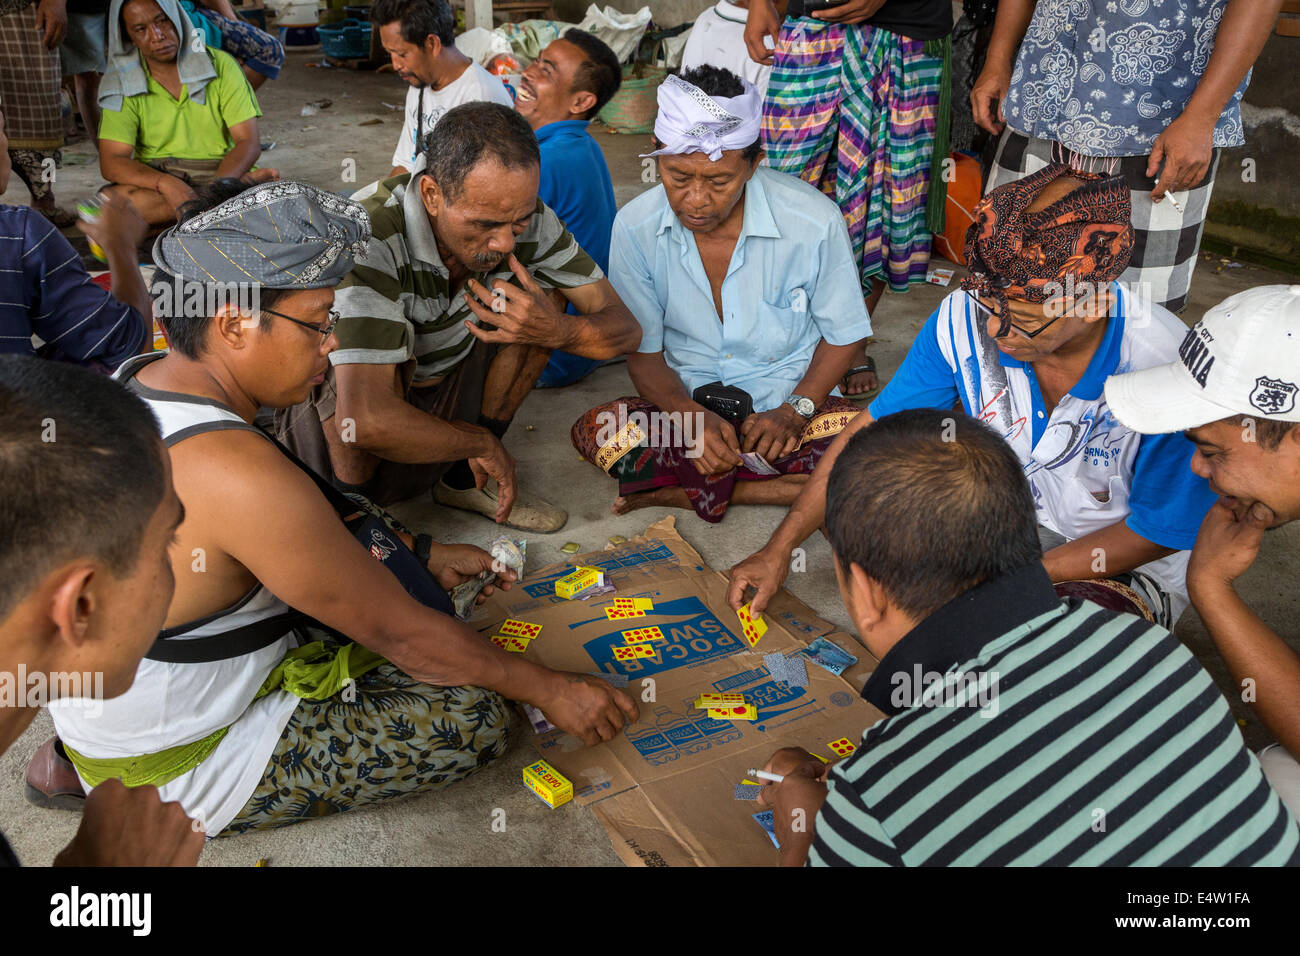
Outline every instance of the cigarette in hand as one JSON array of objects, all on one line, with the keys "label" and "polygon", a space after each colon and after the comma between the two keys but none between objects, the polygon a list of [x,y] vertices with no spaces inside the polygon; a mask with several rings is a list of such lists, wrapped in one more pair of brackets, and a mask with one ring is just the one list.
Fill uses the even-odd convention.
[{"label": "cigarette in hand", "polygon": [[[1168,191],[1160,198],[1168,198],[1168,199],[1178,213],[1182,214],[1184,210],[1180,204],[1176,199],[1172,191]],[[1159,185],[1159,180],[1157,180],[1157,185]]]}]

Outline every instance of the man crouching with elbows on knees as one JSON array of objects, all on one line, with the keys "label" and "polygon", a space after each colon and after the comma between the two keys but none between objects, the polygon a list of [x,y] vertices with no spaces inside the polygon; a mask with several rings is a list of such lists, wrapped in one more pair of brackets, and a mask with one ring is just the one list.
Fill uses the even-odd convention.
[{"label": "man crouching with elbows on knees", "polygon": [[[539,532],[559,530],[568,513],[536,497],[516,495],[514,462],[500,441],[555,349],[591,358],[614,358],[637,348],[641,331],[598,267],[550,208],[539,200],[540,153],[534,133],[524,117],[497,103],[471,102],[450,109],[431,131],[413,171],[357,192],[374,225],[363,258],[338,287],[338,350],[332,353],[326,379],[303,406],[290,410],[279,422],[284,441],[320,473],[382,505],[431,492],[438,503],[484,515],[512,527]],[[565,314],[566,301],[581,314]]]}]

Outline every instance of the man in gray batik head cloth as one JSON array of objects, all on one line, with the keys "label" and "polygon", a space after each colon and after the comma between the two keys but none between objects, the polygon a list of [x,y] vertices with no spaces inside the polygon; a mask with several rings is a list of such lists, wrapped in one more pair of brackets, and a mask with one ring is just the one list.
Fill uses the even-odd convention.
[{"label": "man in gray batik head cloth", "polygon": [[70,708],[54,710],[56,729],[85,787],[111,777],[159,786],[163,800],[176,800],[212,834],[273,827],[451,783],[486,765],[504,751],[508,721],[505,698],[527,701],[545,712],[552,723],[592,743],[613,737],[637,712],[630,698],[598,678],[557,673],[496,647],[466,625],[417,601],[375,557],[392,558],[398,538],[419,556],[408,561],[429,586],[452,587],[492,567],[490,554],[469,545],[443,545],[376,522],[380,539],[363,548],[315,482],[252,425],[259,408],[294,406],[322,379],[333,348],[333,285],[353,266],[350,250],[369,236],[369,222],[361,206],[301,183],[283,182],[259,186],[189,216],[157,241],[154,261],[184,280],[258,283],[260,300],[255,306],[225,301],[203,317],[172,316],[167,324],[172,351],[127,363],[119,377],[149,403],[161,426],[178,495],[187,509],[171,557],[176,590],[163,631],[137,672],[134,685],[93,720]]}]

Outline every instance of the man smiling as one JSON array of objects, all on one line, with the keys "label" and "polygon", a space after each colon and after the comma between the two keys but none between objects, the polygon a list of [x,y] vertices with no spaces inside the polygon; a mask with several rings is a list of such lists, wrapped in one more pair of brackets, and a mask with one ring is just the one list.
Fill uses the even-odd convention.
[{"label": "man smiling", "polygon": [[1234,582],[1256,561],[1265,531],[1300,519],[1300,413],[1296,402],[1300,379],[1300,286],[1268,286],[1240,292],[1210,310],[1187,335],[1175,363],[1113,377],[1105,385],[1106,398],[1119,420],[1146,434],[1184,431],[1196,448],[1190,466],[1220,498],[1205,517],[1188,565],[1187,580],[1191,600],[1242,691],[1254,687],[1254,710],[1279,743],[1261,752],[1260,759],[1266,775],[1295,817],[1300,813],[1300,655],[1239,597]]},{"label": "man smiling", "polygon": [[[966,236],[966,257],[972,273],[929,319],[890,385],[846,431],[845,436],[890,413],[910,408],[951,408],[957,405],[990,425],[1012,445],[1024,467],[1045,534],[1044,565],[1062,596],[1087,598],[1108,608],[1133,612],[1170,629],[1187,604],[1185,573],[1189,550],[1213,498],[1204,482],[1186,469],[1192,448],[1176,436],[1142,436],[1116,421],[1101,395],[1105,378],[1115,372],[1151,367],[1174,359],[1185,328],[1171,313],[1138,297],[1115,281],[1129,262],[1133,241],[1128,192],[1119,178],[1092,176],[1057,164],[989,193],[976,208],[976,219]],[[746,585],[758,589],[752,608],[760,613],[785,578],[791,550],[823,523],[826,481],[817,473],[767,546],[734,568],[729,599],[734,608],[742,605]],[[837,456],[845,438],[827,453]]]},{"label": "man smiling", "polygon": [[410,172],[420,151],[422,140],[445,113],[456,106],[473,101],[489,101],[511,106],[513,101],[503,82],[458,50],[454,44],[454,14],[447,0],[376,0],[371,9],[371,19],[397,76],[410,85],[405,98],[404,123],[393,155],[391,177]]},{"label": "man smiling", "polygon": [[[602,270],[608,269],[610,235],[617,210],[609,169],[600,148],[587,131],[588,124],[621,87],[621,76],[617,55],[597,37],[575,28],[550,44],[522,74],[516,108],[535,130],[541,157],[538,197],[551,208]],[[574,384],[597,367],[601,361],[554,351],[538,382],[539,388]]]}]

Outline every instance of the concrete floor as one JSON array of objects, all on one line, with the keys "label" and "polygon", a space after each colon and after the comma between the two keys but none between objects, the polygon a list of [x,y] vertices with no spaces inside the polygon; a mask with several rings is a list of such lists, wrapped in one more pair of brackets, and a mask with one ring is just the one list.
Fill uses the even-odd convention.
[{"label": "concrete floor", "polygon": [[[203,854],[202,865],[250,865],[264,857],[273,865],[615,865],[619,862],[591,811],[571,805],[551,812],[520,784],[520,768],[532,759],[528,725],[517,719],[510,749],[494,766],[448,791],[273,832],[211,842]],[[406,88],[391,75],[307,68],[319,54],[292,51],[282,76],[262,89],[262,140],[276,146],[262,156],[261,164],[326,188],[349,191],[387,172],[402,116],[383,105],[401,103]],[[659,507],[616,518],[608,511],[616,486],[579,458],[569,442],[569,426],[590,406],[633,391],[623,364],[602,368],[584,382],[566,389],[535,391],[524,404],[504,442],[518,462],[523,487],[569,510],[569,524],[559,533],[528,538],[528,568],[535,569],[565,557],[559,546],[574,540],[585,550],[602,548],[610,535],[632,536],[670,511]],[[26,864],[46,865],[74,834],[78,815],[33,809],[23,800],[22,777],[31,754],[53,731],[44,712],[0,761],[0,826]],[[1297,620],[1300,602],[1286,582],[1300,579],[1300,529],[1293,525],[1269,535],[1258,563],[1242,580],[1242,594],[1269,622]],[[675,511],[679,530],[713,568],[724,570],[762,545],[781,518],[781,508],[753,507],[733,509],[721,526],[710,526],[690,512]],[[903,296],[886,296],[876,313],[873,353],[885,378],[897,367],[917,331],[948,290],[924,285]],[[1236,269],[1212,258],[1199,264],[1185,318],[1192,320],[1226,296],[1247,287],[1288,281],[1285,276],[1248,266]],[[827,543],[817,534],[807,544],[807,571],[790,577],[788,588],[830,622],[848,628],[848,620],[839,602]],[[444,539],[486,544],[497,532],[489,521],[436,506],[427,500],[408,502],[396,509],[401,518]],[[1268,735],[1240,702],[1194,610],[1185,614],[1176,631],[1220,682],[1254,749],[1269,741]],[[608,158],[620,207],[646,187],[638,154],[648,148],[643,137],[611,135],[599,127],[593,132]],[[68,147],[55,188],[64,205],[90,194],[101,182],[89,143]],[[328,96],[334,103],[309,118],[300,116],[301,106]],[[3,201],[26,202],[23,186],[15,179]],[[490,823],[497,807],[506,810],[506,831],[494,832]],[[344,179],[350,160],[355,162],[355,180]]]}]

